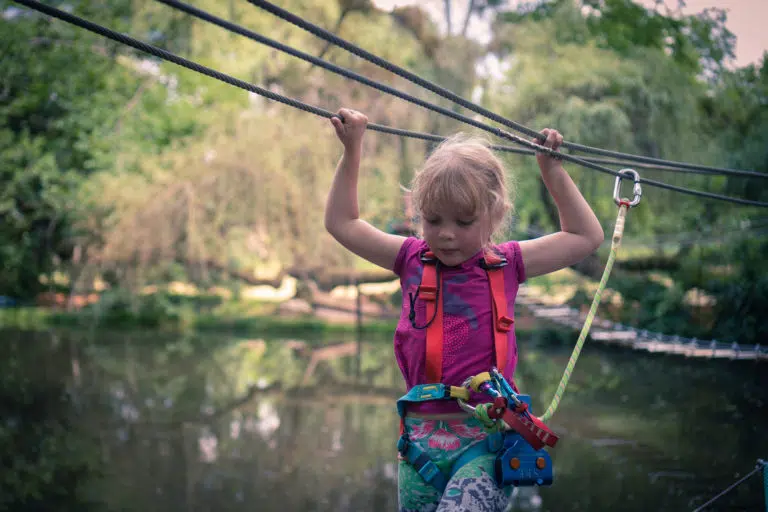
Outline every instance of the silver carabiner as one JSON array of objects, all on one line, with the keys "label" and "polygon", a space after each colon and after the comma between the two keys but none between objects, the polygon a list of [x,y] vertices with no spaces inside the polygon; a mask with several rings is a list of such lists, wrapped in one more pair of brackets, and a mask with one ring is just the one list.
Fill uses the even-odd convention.
[{"label": "silver carabiner", "polygon": [[633,207],[639,204],[642,194],[639,174],[633,169],[626,168],[621,170],[616,178],[614,189],[613,198],[617,205],[621,205],[623,200],[620,197],[621,181],[622,177],[627,178],[632,178],[634,182],[633,191],[634,197],[628,204],[629,207]]},{"label": "silver carabiner", "polygon": [[[475,415],[475,407],[468,404],[459,398],[455,398],[460,408],[471,415]],[[468,377],[462,384],[462,388],[463,387],[469,390],[471,386],[470,387],[471,380],[472,382],[472,377]]]}]

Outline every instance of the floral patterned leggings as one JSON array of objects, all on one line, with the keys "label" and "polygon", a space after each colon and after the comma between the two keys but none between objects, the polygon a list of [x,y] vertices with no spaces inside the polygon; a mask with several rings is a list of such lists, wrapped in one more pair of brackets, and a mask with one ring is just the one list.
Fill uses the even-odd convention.
[{"label": "floral patterned leggings", "polygon": [[[412,465],[401,459],[398,470],[399,508],[400,512],[457,512],[462,511],[501,512],[506,509],[513,487],[501,489],[496,485],[493,475],[493,469],[495,454],[489,454],[478,457],[461,467],[452,477],[443,493],[424,481]],[[465,417],[457,419],[428,419],[409,416],[405,418],[405,428],[410,440],[420,446],[442,471],[449,475],[454,461],[471,446],[484,440],[487,434],[478,420],[472,417]]]}]

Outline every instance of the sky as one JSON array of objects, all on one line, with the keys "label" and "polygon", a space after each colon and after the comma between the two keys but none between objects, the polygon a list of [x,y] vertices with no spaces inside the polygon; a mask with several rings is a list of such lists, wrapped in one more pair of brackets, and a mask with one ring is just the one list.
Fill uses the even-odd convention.
[{"label": "sky", "polygon": [[[765,28],[766,20],[768,20],[768,0],[686,0],[686,7],[682,10],[686,14],[694,14],[707,8],[716,7],[726,10],[728,15],[726,25],[731,32],[736,36],[736,60],[735,65],[739,67],[758,62],[762,56],[763,52],[768,51],[768,32]],[[652,1],[645,0],[640,3],[653,5]]]},{"label": "sky", "polygon": [[[711,7],[718,7],[726,10],[728,15],[726,26],[736,37],[736,58],[734,63],[735,67],[742,67],[751,63],[757,63],[762,56],[763,52],[768,51],[768,31],[766,27],[768,20],[768,0],[685,0],[684,14],[693,14]],[[389,10],[396,6],[418,4],[442,21],[443,0],[373,0],[374,5],[382,9]],[[487,20],[479,20],[475,18],[470,26],[470,34],[482,42],[486,42],[487,32]],[[469,0],[453,0],[454,18],[454,24],[458,25],[460,17],[465,13]],[[655,0],[635,0],[639,3],[651,6],[655,4]],[[677,0],[666,0],[667,4],[677,6]],[[511,4],[517,0],[510,0]]]}]

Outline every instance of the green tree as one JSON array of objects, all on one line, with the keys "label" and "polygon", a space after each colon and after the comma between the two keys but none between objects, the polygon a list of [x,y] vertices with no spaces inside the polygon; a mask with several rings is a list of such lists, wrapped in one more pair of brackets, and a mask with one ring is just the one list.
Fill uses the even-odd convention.
[{"label": "green tree", "polygon": [[[579,3],[565,0],[542,3],[501,16],[495,28],[495,39],[491,48],[509,67],[501,82],[487,91],[486,100],[492,108],[531,127],[556,126],[564,132],[567,140],[638,154],[711,165],[766,171],[765,74],[759,66],[732,71],[727,66],[733,54],[734,37],[725,27],[725,13],[712,9],[691,17],[647,9],[627,0]],[[756,273],[763,272],[764,263],[737,255],[735,251],[760,252],[761,240],[746,240],[700,247],[687,243],[636,252],[641,258],[621,262],[612,280],[628,301],[640,305],[644,318],[635,318],[646,328],[699,336],[728,334],[739,341],[758,340],[761,332],[750,319],[760,318],[766,292]],[[627,242],[639,236],[647,240],[673,233],[731,233],[759,211],[646,187],[641,207],[631,211],[627,226]],[[552,230],[557,224],[556,214],[530,160],[516,159],[520,197],[534,199],[519,203],[518,215],[522,226],[533,224]],[[756,199],[766,199],[761,180],[683,175],[641,169],[642,176],[685,187]],[[613,179],[600,177],[594,171],[567,166],[605,225],[610,226],[616,212],[610,197]],[[703,292],[713,294],[716,306],[705,314],[734,320],[715,325],[694,320],[686,297]],[[650,279],[649,270],[672,277],[671,286]],[[599,276],[599,264],[587,267]],[[640,272],[635,276],[625,274],[632,267]]]},{"label": "green tree", "polygon": [[93,40],[82,32],[19,9],[3,6],[6,15],[0,21],[0,45],[5,65],[1,81],[4,94],[0,99],[0,183],[0,250],[4,264],[0,277],[0,290],[4,293],[23,297],[33,295],[39,287],[39,277],[52,269],[55,256],[66,257],[69,252],[70,217],[72,193],[87,175],[95,170],[94,161],[98,153],[107,149],[100,144],[98,130],[108,122],[121,97],[129,93],[130,84],[121,78],[113,60],[106,56],[108,49],[102,45],[94,47]]},{"label": "green tree", "polygon": [[[126,134],[133,138],[132,149],[167,145],[173,133],[188,133],[190,128],[189,118],[156,115],[154,123],[135,117],[167,94],[164,85],[150,87],[157,81],[135,66],[129,66],[116,57],[118,46],[78,28],[3,1],[0,8],[4,15],[0,20],[0,50],[3,54],[4,72],[0,80],[0,183],[0,257],[4,263],[0,275],[0,293],[25,298],[33,297],[41,287],[40,276],[48,274],[60,263],[71,259],[76,241],[75,224],[81,214],[76,198],[79,187],[96,172],[112,169]],[[113,2],[107,11],[97,2],[79,2],[74,12],[118,29],[129,23],[135,5],[128,1]]]}]

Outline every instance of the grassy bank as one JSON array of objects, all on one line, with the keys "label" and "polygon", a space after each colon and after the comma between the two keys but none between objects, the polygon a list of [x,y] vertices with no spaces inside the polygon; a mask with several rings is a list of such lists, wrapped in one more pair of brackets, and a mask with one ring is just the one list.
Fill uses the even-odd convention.
[{"label": "grassy bank", "polygon": [[[31,306],[0,309],[0,327],[28,330],[44,330],[56,328],[121,331],[151,330],[169,332],[232,333],[239,336],[312,338],[321,341],[327,338],[355,339],[359,331],[366,339],[390,339],[398,321],[390,319],[363,318],[361,326],[356,326],[354,312],[343,314],[332,321],[324,315],[319,316],[306,309],[303,313],[291,312],[277,301],[246,299],[233,299],[208,293],[177,293],[165,290],[141,295],[134,295],[119,291],[102,293],[95,302],[67,312],[60,303],[50,307]],[[549,329],[540,325],[523,322],[517,326],[518,334],[534,340],[542,338],[541,334]],[[546,295],[550,288],[558,289],[564,285],[561,281],[538,280]],[[560,338],[571,339],[570,334],[552,336],[551,332],[543,337],[550,340]]]},{"label": "grassy bank", "polygon": [[[328,340],[338,341],[358,339],[358,327],[355,323],[330,322],[310,316],[292,317],[279,317],[267,307],[253,313],[252,308],[229,304],[230,311],[227,315],[220,312],[181,316],[183,322],[176,316],[159,319],[125,315],[115,322],[105,317],[96,317],[90,312],[65,312],[33,307],[9,309],[0,309],[0,329],[16,329],[30,331],[39,331],[57,329],[115,331],[121,332],[156,331],[171,333],[227,334],[239,337],[292,338],[306,339],[321,342]],[[526,344],[545,346],[571,346],[576,338],[577,332],[537,322],[529,326],[516,328],[517,338],[526,340]],[[364,319],[359,334],[365,341],[378,341],[391,342],[396,326],[396,321]]]},{"label": "grassy bank", "polygon": [[[0,328],[13,328],[25,330],[43,330],[61,327],[89,329],[145,330],[149,329],[165,331],[225,332],[241,335],[266,336],[327,337],[349,337],[357,334],[359,328],[353,323],[328,322],[310,315],[286,317],[277,316],[270,308],[262,308],[252,312],[250,308],[229,306],[231,311],[196,312],[192,310],[182,309],[166,315],[149,314],[145,311],[125,311],[120,314],[95,314],[91,311],[66,312],[37,307],[26,307],[0,310]],[[371,320],[365,319],[359,329],[366,337],[377,336],[390,336],[396,327],[396,322],[391,320]]]}]

